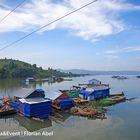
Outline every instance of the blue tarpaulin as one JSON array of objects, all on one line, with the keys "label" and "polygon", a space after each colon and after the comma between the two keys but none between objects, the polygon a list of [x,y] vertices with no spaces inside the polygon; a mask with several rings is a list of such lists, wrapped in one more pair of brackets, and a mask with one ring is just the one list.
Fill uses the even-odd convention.
[{"label": "blue tarpaulin", "polygon": [[26,102],[21,102],[19,99],[19,110],[23,115],[24,113],[24,116],[32,117],[35,116],[43,115],[47,114],[47,115],[51,114],[52,110],[52,101],[48,100],[47,100],[43,102],[37,102],[39,103],[32,102],[34,103]]},{"label": "blue tarpaulin", "polygon": [[61,98],[59,99],[60,101],[60,108],[63,109],[68,109],[74,106],[73,101],[73,99],[71,98]]},{"label": "blue tarpaulin", "polygon": [[41,117],[49,116],[51,114],[52,110],[52,101],[47,99],[45,99],[45,97],[44,90],[40,89],[37,89],[32,92],[27,94],[25,93],[27,95],[21,98],[17,98],[17,101],[13,101],[9,102],[12,107],[13,105],[14,109],[15,109],[21,113],[25,116],[30,117],[43,116]]},{"label": "blue tarpaulin", "polygon": [[89,90],[85,88],[82,88],[80,91],[80,97],[84,98],[82,99],[92,100],[102,98],[110,96],[109,95],[109,87],[96,87],[94,90],[94,88]]},{"label": "blue tarpaulin", "polygon": [[18,102],[14,101],[9,101],[9,103],[17,112],[19,110],[19,106]]}]

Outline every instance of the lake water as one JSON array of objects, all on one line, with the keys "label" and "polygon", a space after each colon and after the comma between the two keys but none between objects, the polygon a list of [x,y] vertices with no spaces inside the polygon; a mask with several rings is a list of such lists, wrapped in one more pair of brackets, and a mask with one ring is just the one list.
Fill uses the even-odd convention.
[{"label": "lake water", "polygon": [[40,132],[37,134],[44,132],[53,132],[53,136],[19,136],[21,137],[15,136],[10,136],[6,137],[4,136],[0,136],[0,140],[4,139],[11,140],[19,140],[17,139],[26,140],[56,140],[140,140],[140,79],[136,78],[136,76],[128,76],[129,79],[123,80],[112,79],[111,76],[88,76],[84,77],[79,77],[73,78],[73,81],[66,81],[59,83],[47,84],[49,83],[35,84],[25,85],[22,81],[16,80],[0,80],[0,99],[8,95],[15,96],[13,95],[22,94],[17,91],[22,88],[32,88],[30,89],[38,88],[42,88],[48,91],[53,89],[57,90],[58,89],[70,89],[71,85],[76,85],[79,83],[87,83],[87,81],[93,78],[99,79],[103,83],[110,84],[111,89],[111,93],[119,93],[123,91],[126,94],[127,98],[138,97],[138,98],[134,100],[121,103],[110,107],[106,115],[106,119],[101,120],[99,119],[90,119],[82,117],[70,115],[68,114],[64,114],[65,119],[64,122],[60,122],[50,121],[44,123],[38,122],[16,115],[5,118],[0,118],[0,132],[6,131],[13,132]]}]

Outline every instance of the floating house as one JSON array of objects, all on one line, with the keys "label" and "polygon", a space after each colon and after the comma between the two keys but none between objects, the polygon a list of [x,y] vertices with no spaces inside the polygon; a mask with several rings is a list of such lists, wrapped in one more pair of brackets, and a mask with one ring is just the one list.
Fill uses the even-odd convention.
[{"label": "floating house", "polygon": [[81,84],[79,83],[80,88],[82,86],[92,86],[92,87],[97,85],[101,85],[101,81],[100,81],[96,79],[92,79],[88,81],[88,83]]},{"label": "floating house", "polygon": [[116,79],[120,80],[129,79],[127,77],[123,76],[112,76],[112,78],[116,78]]},{"label": "floating house", "polygon": [[32,77],[28,77],[25,79],[25,83],[28,83],[34,81],[34,78]]},{"label": "floating house", "polygon": [[16,96],[17,102],[10,102],[10,106],[11,105],[17,110],[25,116],[28,117],[36,117],[41,119],[46,118],[51,114],[52,110],[52,101],[48,99],[45,99],[45,94],[44,90],[40,89],[37,89],[35,90],[30,93],[26,94],[22,97],[18,96],[17,98]]},{"label": "floating house", "polygon": [[100,81],[96,79],[92,79],[88,81],[90,82],[87,84],[92,85],[97,85],[101,84],[101,81]]},{"label": "floating house", "polygon": [[83,98],[81,99],[90,100],[88,101],[93,100],[94,100],[107,97],[110,95],[110,88],[107,86],[97,86],[93,88],[81,88],[79,95],[79,97]]},{"label": "floating house", "polygon": [[74,106],[74,104],[73,99],[66,94],[59,91],[50,91],[52,92],[48,92],[46,95],[46,99],[47,98],[52,100],[52,106],[57,109],[63,109],[61,110],[65,109],[68,109]]}]

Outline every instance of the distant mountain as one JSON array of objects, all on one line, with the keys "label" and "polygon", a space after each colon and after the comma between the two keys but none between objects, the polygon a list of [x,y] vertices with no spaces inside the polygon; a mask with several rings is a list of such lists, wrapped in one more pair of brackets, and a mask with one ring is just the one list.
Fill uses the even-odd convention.
[{"label": "distant mountain", "polygon": [[57,69],[62,72],[69,73],[69,72],[75,74],[83,74],[98,75],[140,75],[140,71],[99,71],[91,70],[77,69],[73,69],[67,70]]},{"label": "distant mountain", "polygon": [[76,76],[76,75],[70,73],[66,73],[55,70],[51,68],[46,69],[48,70],[42,69],[42,67],[37,67],[37,65],[35,64],[32,65],[28,63],[17,60],[8,59],[4,58],[6,59],[0,59],[0,78],[24,78],[28,77],[41,78],[51,77],[54,76],[59,77]]}]

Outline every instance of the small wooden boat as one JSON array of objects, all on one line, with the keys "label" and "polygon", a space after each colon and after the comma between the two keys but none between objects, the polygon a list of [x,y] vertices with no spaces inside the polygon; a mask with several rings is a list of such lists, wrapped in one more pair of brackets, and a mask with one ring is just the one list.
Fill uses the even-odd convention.
[{"label": "small wooden boat", "polygon": [[127,77],[123,76],[112,76],[112,78],[116,78],[116,79],[120,80],[129,79]]},{"label": "small wooden boat", "polygon": [[124,96],[114,96],[110,97],[105,99],[107,99],[117,103],[123,101],[125,101],[126,97]]},{"label": "small wooden boat", "polygon": [[112,78],[118,78],[120,76],[112,76]]},{"label": "small wooden boat", "polygon": [[13,109],[10,110],[4,111],[0,111],[0,117],[9,115],[14,114],[17,112]]},{"label": "small wooden boat", "polygon": [[125,95],[124,92],[120,92],[122,93],[111,94],[110,97],[119,96],[124,96]]},{"label": "small wooden boat", "polygon": [[16,112],[16,110],[8,104],[5,104],[0,110],[0,117],[8,115],[15,114]]}]

